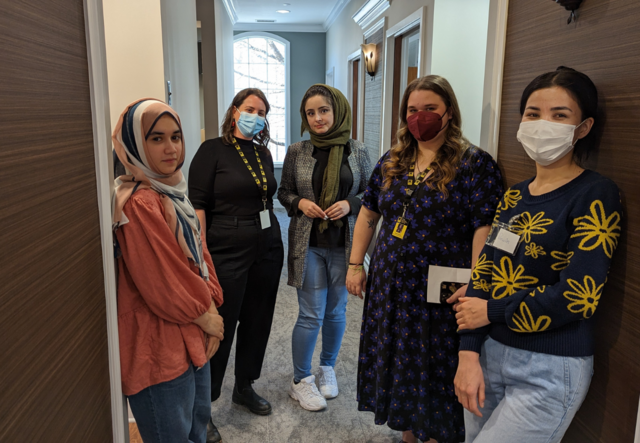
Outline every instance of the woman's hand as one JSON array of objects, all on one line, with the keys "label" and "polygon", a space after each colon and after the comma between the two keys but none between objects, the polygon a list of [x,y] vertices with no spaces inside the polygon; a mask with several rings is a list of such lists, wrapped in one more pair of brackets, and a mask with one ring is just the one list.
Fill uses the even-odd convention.
[{"label": "woman's hand", "polygon": [[315,218],[319,218],[323,219],[327,218],[327,216],[318,205],[308,199],[302,198],[298,204],[298,208],[303,212],[305,216],[312,219]]},{"label": "woman's hand", "polygon": [[363,294],[366,288],[366,273],[363,267],[359,269],[352,269],[351,265],[347,271],[346,287],[349,293],[363,299]]},{"label": "woman's hand", "polygon": [[346,200],[342,200],[335,203],[324,212],[332,220],[337,220],[349,214],[351,210],[350,204]]},{"label": "woman's hand", "polygon": [[455,303],[454,307],[454,311],[457,306],[458,306],[458,302],[459,298],[463,297],[467,294],[466,293],[468,286],[468,284],[461,287],[450,297],[446,300],[449,304]]},{"label": "woman's hand", "polygon": [[459,363],[454,381],[455,393],[463,407],[479,417],[483,417],[478,407],[483,408],[485,400],[485,386],[483,372],[479,360],[479,354],[472,351],[459,351]]},{"label": "woman's hand", "polygon": [[487,300],[474,297],[461,297],[458,301],[455,310],[457,311],[456,318],[459,329],[476,329],[490,324],[487,312]]},{"label": "woman's hand", "polygon": [[224,340],[224,326],[223,319],[217,312],[215,305],[212,300],[209,310],[193,321],[197,325],[207,334],[215,337],[219,340]]},{"label": "woman's hand", "polygon": [[220,344],[220,339],[214,336],[210,335],[207,334],[207,341],[206,356],[207,360],[210,360],[215,354],[219,348]]}]

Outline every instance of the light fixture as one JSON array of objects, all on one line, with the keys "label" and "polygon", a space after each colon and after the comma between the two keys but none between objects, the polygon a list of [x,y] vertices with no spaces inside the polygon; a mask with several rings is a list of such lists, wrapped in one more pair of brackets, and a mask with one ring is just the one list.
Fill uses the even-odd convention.
[{"label": "light fixture", "polygon": [[275,12],[279,13],[284,14],[290,13],[290,11],[288,10],[281,9],[283,10],[278,10]]},{"label": "light fixture", "polygon": [[362,44],[361,46],[365,62],[366,72],[374,79],[376,72],[376,52],[377,46],[374,42],[369,44]]},{"label": "light fixture", "polygon": [[571,13],[566,23],[569,24],[573,21],[575,22],[577,20],[577,16],[575,11],[580,7],[582,0],[553,0],[557,3],[564,7],[566,10],[571,11]]}]

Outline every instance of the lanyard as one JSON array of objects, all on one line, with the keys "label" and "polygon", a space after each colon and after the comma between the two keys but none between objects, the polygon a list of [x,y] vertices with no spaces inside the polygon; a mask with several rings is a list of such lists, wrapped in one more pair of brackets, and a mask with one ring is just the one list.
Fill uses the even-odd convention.
[{"label": "lanyard", "polygon": [[236,139],[233,138],[234,145],[236,149],[255,181],[258,187],[261,194],[264,210],[266,210],[267,196],[267,180],[266,175],[263,168],[262,163],[255,145],[253,145],[255,153],[260,170],[262,178],[262,185],[259,178],[252,168],[244,154],[241,149]]},{"label": "lanyard", "polygon": [[424,171],[422,171],[414,180],[415,166],[415,162],[411,164],[408,176],[407,186],[404,188],[405,192],[405,197],[403,203],[403,213],[398,219],[394,228],[392,235],[398,238],[403,239],[408,226],[408,222],[405,217],[407,209],[411,203],[412,195],[423,180],[431,168],[430,166]]}]

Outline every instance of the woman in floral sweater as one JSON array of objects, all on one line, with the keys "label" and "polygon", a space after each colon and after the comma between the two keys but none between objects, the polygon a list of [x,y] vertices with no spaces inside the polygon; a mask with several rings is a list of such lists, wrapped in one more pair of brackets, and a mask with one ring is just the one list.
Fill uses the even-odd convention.
[{"label": "woman in floral sweater", "polygon": [[579,163],[588,152],[597,110],[597,90],[587,76],[570,68],[560,67],[533,80],[524,91],[520,107],[522,118],[517,138],[536,165],[536,176],[512,187],[503,197],[488,240],[473,271],[469,289],[457,308],[458,324],[462,335],[455,386],[459,400],[465,408],[466,443],[507,442],[559,442],[586,396],[593,372],[594,334],[593,315],[599,303],[612,258],[620,237],[622,210],[618,188],[612,181],[593,171],[583,169]]}]

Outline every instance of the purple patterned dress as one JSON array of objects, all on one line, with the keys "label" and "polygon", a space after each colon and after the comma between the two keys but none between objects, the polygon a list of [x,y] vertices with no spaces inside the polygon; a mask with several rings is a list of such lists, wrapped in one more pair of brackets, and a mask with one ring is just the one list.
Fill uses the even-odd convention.
[{"label": "purple patterned dress", "polygon": [[434,438],[440,443],[455,443],[464,441],[464,425],[462,409],[455,396],[453,382],[458,362],[458,339],[455,317],[451,305],[430,304],[426,301],[428,265],[470,268],[472,241],[475,228],[490,225],[503,192],[502,178],[498,166],[489,154],[474,147],[468,151],[458,167],[455,179],[447,185],[448,196],[423,184],[417,188],[405,216],[409,224],[403,240],[391,235],[397,219],[402,213],[407,176],[395,180],[387,191],[382,190],[381,164],[388,158],[388,152],[380,159],[374,170],[362,200],[363,206],[382,215],[382,223],[371,262],[367,285],[359,351],[357,398],[359,410],[375,412],[375,424],[387,423],[390,428],[400,431],[411,430],[422,442]]}]

